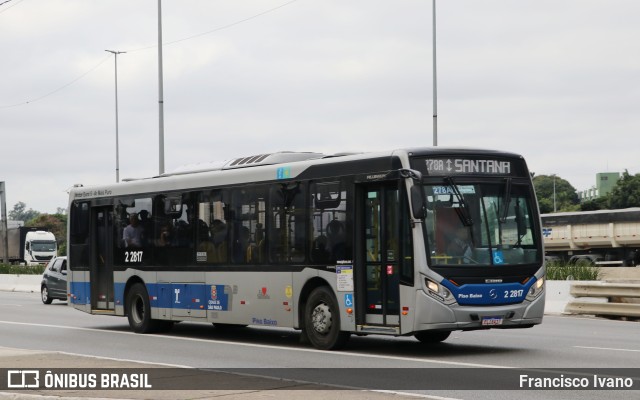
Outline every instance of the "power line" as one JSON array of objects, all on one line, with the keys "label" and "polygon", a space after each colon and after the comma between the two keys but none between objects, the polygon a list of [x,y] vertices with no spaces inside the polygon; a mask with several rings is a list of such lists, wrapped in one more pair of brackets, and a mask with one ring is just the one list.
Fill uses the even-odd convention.
[{"label": "power line", "polygon": [[[167,46],[213,33],[230,28],[237,25],[265,15],[275,11],[298,1],[299,0],[292,0],[288,2],[267,10],[260,13],[243,19],[208,31],[204,32],[180,39],[164,43],[163,42],[163,46]],[[134,52],[145,50],[157,47],[157,45],[152,45],[144,47],[128,50],[129,53]]]},{"label": "power line", "polygon": [[[25,0],[17,0],[17,2],[9,6],[5,9],[1,11],[0,10],[0,14],[5,12],[14,7],[23,1]],[[0,7],[1,6],[12,1],[13,0],[5,0],[4,2],[0,3]]]},{"label": "power line", "polygon": [[[270,13],[289,5],[298,1],[299,0],[292,0],[285,3],[244,19],[201,33],[184,38],[162,44],[163,46],[167,46],[216,32],[226,29]],[[87,75],[92,72],[105,62],[105,61],[112,56],[107,56],[92,68],[68,83],[40,97],[26,101],[9,105],[0,106],[0,109],[12,108],[29,104],[41,100],[66,88],[83,78]],[[149,49],[157,47],[156,45],[125,51],[130,53]],[[10,7],[12,7],[25,0],[17,0],[19,1]],[[8,2],[13,0],[7,0],[0,4],[0,6]],[[1,14],[4,11],[0,11]]]},{"label": "power line", "polygon": [[106,57],[102,59],[102,60],[89,70],[85,72],[76,78],[62,86],[54,90],[39,97],[33,99],[10,105],[0,106],[0,109],[10,108],[30,104],[39,101],[56,93],[70,86],[74,83],[85,77],[87,75],[92,72],[105,62],[105,61],[111,57],[111,55],[107,55]]}]

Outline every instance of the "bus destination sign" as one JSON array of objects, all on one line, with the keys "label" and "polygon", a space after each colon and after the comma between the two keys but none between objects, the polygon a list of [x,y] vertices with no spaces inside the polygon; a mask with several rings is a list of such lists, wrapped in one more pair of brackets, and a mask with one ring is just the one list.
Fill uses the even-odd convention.
[{"label": "bus destination sign", "polygon": [[426,168],[427,175],[435,176],[468,174],[477,175],[512,175],[512,162],[504,160],[488,159],[447,158],[443,158],[435,159],[431,158],[429,159],[424,159],[424,164],[422,168]]}]

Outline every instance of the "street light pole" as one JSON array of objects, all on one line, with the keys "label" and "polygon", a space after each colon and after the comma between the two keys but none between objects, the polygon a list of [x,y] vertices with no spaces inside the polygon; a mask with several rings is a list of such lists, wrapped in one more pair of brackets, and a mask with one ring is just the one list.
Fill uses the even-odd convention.
[{"label": "street light pole", "polygon": [[433,147],[437,146],[438,141],[437,140],[437,88],[436,55],[436,0],[432,0],[432,17],[433,19],[432,24],[433,34],[432,32],[433,42],[432,48],[433,50]]},{"label": "street light pole", "polygon": [[104,50],[113,54],[114,54],[115,64],[115,111],[116,133],[116,182],[119,183],[119,133],[118,110],[118,87],[117,70],[118,72],[117,63],[117,58],[118,54],[122,54],[127,52],[111,50]]},{"label": "street light pole", "polygon": [[556,174],[553,174],[553,200],[554,214],[556,211]]},{"label": "street light pole", "polygon": [[161,175],[165,172],[164,159],[164,123],[163,100],[163,81],[162,48],[162,34],[161,11],[161,0],[158,0],[158,68],[159,90],[159,174]]}]

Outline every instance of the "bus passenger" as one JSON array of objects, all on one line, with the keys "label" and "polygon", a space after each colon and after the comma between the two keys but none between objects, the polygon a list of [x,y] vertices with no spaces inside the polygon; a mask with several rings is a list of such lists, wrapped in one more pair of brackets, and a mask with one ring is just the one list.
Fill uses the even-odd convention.
[{"label": "bus passenger", "polygon": [[156,239],[155,244],[158,247],[164,247],[173,245],[173,241],[172,226],[170,223],[167,223],[161,227],[160,233],[158,239]]},{"label": "bus passenger", "polygon": [[125,227],[123,233],[123,240],[126,247],[141,247],[142,242],[143,230],[142,226],[139,224],[138,215],[135,213],[131,213],[129,217],[130,224]]}]

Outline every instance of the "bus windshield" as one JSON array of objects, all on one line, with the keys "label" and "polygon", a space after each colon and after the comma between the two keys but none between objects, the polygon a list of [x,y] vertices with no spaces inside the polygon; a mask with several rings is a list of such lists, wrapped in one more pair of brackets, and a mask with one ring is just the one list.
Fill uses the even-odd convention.
[{"label": "bus windshield", "polygon": [[466,183],[460,178],[447,177],[436,183],[423,185],[428,206],[426,220],[427,246],[429,257],[429,264],[433,266],[443,266],[447,265],[466,266],[484,265],[503,266],[539,263],[541,259],[541,250],[535,234],[534,214],[532,210],[533,198],[529,185],[513,182],[511,178],[494,181]]}]

